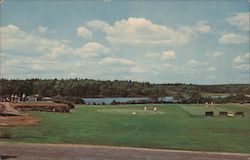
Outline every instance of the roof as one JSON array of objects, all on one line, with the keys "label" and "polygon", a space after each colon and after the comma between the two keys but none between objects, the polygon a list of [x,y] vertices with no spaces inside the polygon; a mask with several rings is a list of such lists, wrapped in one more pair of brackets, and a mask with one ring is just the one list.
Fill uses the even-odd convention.
[{"label": "roof", "polygon": [[45,100],[51,100],[53,98],[49,97],[45,97],[41,99]]}]

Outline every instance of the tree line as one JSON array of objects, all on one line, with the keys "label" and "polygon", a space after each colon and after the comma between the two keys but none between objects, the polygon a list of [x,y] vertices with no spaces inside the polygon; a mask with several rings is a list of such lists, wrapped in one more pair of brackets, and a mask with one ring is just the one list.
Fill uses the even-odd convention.
[{"label": "tree line", "polygon": [[220,94],[245,94],[243,95],[250,94],[250,84],[234,84],[212,85],[180,84],[182,83],[170,84],[172,83],[164,84],[157,84],[146,82],[137,82],[129,80],[127,81],[113,80],[115,81],[107,80],[105,81],[89,79],[79,79],[28,79],[24,80],[12,79],[11,80],[5,79],[0,79],[0,94],[2,97],[11,95],[12,94],[18,94],[20,95],[24,93],[27,95],[37,94],[51,97],[56,96],[69,97],[67,96],[78,97],[153,97],[157,97],[172,96],[180,98],[184,96],[194,97],[198,97],[202,95],[207,93]]}]

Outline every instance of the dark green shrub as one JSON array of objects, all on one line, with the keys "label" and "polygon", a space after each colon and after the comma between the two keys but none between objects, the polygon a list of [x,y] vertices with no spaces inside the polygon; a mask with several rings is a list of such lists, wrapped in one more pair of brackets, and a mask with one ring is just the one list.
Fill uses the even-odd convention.
[{"label": "dark green shrub", "polygon": [[70,101],[65,100],[61,99],[53,99],[52,101],[56,103],[67,104],[68,105],[70,109],[74,109],[75,107],[75,105]]}]

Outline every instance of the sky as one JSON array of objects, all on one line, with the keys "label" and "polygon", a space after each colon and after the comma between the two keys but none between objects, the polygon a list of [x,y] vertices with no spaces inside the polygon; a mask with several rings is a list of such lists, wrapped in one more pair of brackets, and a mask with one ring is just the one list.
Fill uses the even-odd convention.
[{"label": "sky", "polygon": [[0,74],[1,78],[14,79],[38,78],[45,79],[55,78],[62,79],[77,78],[103,80],[127,80],[156,83],[177,83],[210,84],[250,83],[249,20],[249,2],[245,0],[236,1],[232,0],[214,0],[210,1],[204,0],[199,1],[193,0],[165,0],[140,0],[97,0],[93,1],[75,0],[4,0],[0,5],[0,33],[0,49],[1,67]]}]

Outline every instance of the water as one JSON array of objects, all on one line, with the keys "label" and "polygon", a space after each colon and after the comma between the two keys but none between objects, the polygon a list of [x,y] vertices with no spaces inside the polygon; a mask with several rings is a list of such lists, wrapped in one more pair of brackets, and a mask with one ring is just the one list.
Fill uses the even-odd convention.
[{"label": "water", "polygon": [[216,95],[214,96],[210,96],[210,98],[215,99],[223,99],[229,97],[225,95]]},{"label": "water", "polygon": [[[133,101],[137,102],[142,101],[150,101],[150,98],[148,97],[108,97],[106,98],[82,98],[85,102],[87,104],[103,104],[103,103],[107,104],[111,104],[113,101],[118,102],[129,102]],[[162,97],[164,98],[159,98],[158,97],[159,101],[170,102],[174,102],[174,98],[172,97]]]},{"label": "water", "polygon": [[107,104],[111,104],[113,101],[118,102],[123,102],[136,101],[134,102],[143,101],[147,101],[151,98],[141,97],[143,98],[133,97],[110,97],[106,98],[82,98],[85,102],[87,104],[91,104],[95,103],[96,104],[100,104],[104,103]]},{"label": "water", "polygon": [[175,98],[171,96],[167,96],[165,97],[159,98],[158,97],[159,101],[168,102],[177,102],[173,99]]}]

